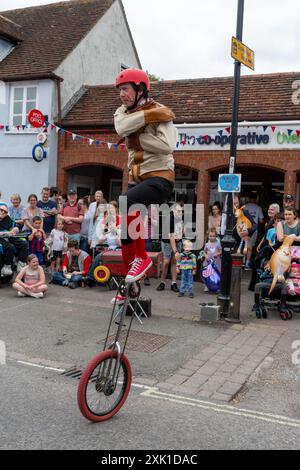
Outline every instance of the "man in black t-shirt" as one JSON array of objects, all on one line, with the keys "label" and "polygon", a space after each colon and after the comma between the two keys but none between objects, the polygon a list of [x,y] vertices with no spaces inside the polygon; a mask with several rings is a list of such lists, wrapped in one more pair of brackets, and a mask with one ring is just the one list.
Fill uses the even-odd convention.
[{"label": "man in black t-shirt", "polygon": [[58,213],[57,208],[57,203],[50,199],[50,188],[46,187],[42,189],[41,198],[41,200],[37,202],[37,207],[43,210],[44,212],[44,221],[43,228],[47,236],[50,234],[55,225],[55,217]]}]

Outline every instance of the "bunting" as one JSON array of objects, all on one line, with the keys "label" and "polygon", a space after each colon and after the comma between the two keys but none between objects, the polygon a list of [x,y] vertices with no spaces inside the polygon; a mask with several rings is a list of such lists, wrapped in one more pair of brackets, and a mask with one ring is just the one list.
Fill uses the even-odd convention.
[{"label": "bunting", "polygon": [[[63,135],[68,139],[86,144],[90,146],[94,145],[98,148],[106,148],[109,150],[117,150],[126,151],[126,146],[124,143],[120,144],[109,142],[105,140],[100,140],[76,134],[62,128],[53,123],[45,122],[45,126],[39,131],[44,132],[50,132],[54,130],[57,135]],[[290,136],[295,135],[298,137],[300,136],[300,129],[295,129],[295,130],[282,126],[266,125],[254,126],[249,126],[257,129],[261,128],[264,133],[270,128],[273,134],[276,130],[281,133],[286,133]],[[214,139],[216,136],[223,137],[225,131],[230,137],[231,133],[231,126],[218,130],[216,134],[208,135],[201,135],[195,139],[201,144],[202,138],[206,143],[210,138]],[[25,131],[25,129],[32,129],[32,127],[24,124],[15,126],[0,124],[0,131],[15,132]],[[178,149],[180,145],[184,146],[190,144],[190,141],[182,140],[181,142],[177,142],[176,147]]]}]

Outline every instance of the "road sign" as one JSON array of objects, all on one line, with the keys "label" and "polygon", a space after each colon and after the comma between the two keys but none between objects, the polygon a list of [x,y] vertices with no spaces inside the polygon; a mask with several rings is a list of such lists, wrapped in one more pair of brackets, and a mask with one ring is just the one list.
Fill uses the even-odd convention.
[{"label": "road sign", "polygon": [[241,174],[220,174],[219,177],[218,190],[219,192],[232,193],[240,193],[241,191]]},{"label": "road sign", "polygon": [[246,66],[254,70],[255,62],[255,56],[254,51],[253,51],[244,44],[234,37],[232,37],[232,43],[231,54],[232,58],[240,62]]},{"label": "road sign", "polygon": [[45,122],[45,120],[44,116],[42,112],[36,109],[34,109],[30,111],[28,115],[28,120],[31,125],[36,128],[40,128],[44,126]]}]

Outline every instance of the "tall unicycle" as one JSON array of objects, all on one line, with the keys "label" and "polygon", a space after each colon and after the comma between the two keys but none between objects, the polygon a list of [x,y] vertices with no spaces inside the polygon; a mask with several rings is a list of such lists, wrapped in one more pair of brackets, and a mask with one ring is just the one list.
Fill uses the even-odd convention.
[{"label": "tall unicycle", "polygon": [[[134,315],[132,315],[127,328],[124,321],[129,303],[132,305],[137,304],[141,289],[139,283],[130,284],[126,284],[123,280],[119,287],[119,293],[125,296],[124,304],[120,305],[115,301],[107,333],[104,350],[94,357],[88,364],[82,375],[79,383],[77,396],[79,408],[83,416],[90,421],[95,422],[99,422],[107,420],[113,417],[121,408],[124,404],[130,391],[132,379],[132,375],[130,363],[124,353],[131,327]],[[116,331],[114,340],[110,345],[109,340],[114,325],[116,325]]]}]

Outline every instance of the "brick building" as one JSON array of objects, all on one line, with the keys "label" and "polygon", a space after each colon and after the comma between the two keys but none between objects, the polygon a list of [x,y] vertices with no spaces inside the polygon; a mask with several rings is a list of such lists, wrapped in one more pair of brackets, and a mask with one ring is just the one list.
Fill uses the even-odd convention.
[{"label": "brick building", "polygon": [[[272,202],[281,202],[284,193],[296,195],[299,206],[300,168],[300,102],[299,97],[300,73],[275,74],[246,76],[242,78],[241,86],[239,142],[237,158],[237,171],[242,174],[242,197],[255,190],[258,194],[261,205],[265,208]],[[204,203],[207,211],[210,204],[222,197],[217,191],[218,173],[228,173],[232,89],[233,83],[232,78],[205,79],[170,81],[163,81],[152,84],[151,94],[154,99],[172,108],[176,115],[175,123],[178,129],[178,144],[175,153],[176,171],[175,198],[177,193],[186,192],[189,202]],[[102,188],[107,199],[115,198],[121,191],[126,189],[128,180],[126,152],[71,140],[66,134],[59,137],[58,166],[58,186],[65,191],[70,186],[77,187],[80,194]],[[82,89],[81,97],[68,114],[63,118],[62,127],[70,132],[107,142],[119,142],[113,127],[113,112],[119,105],[118,93],[113,86],[95,86]]]}]

